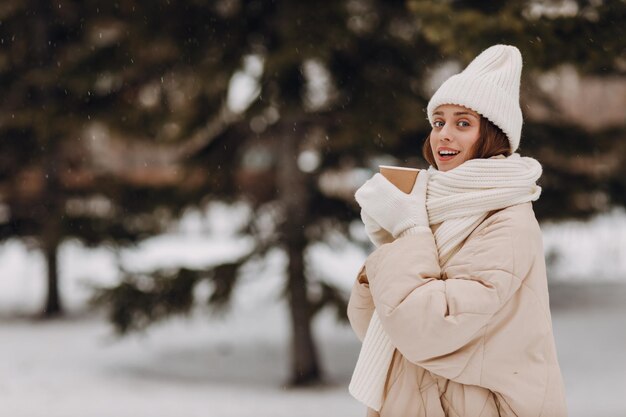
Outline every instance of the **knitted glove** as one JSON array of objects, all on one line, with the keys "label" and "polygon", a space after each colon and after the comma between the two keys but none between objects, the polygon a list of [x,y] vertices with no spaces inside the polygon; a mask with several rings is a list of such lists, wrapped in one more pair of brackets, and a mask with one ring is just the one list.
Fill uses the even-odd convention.
[{"label": "knitted glove", "polygon": [[426,170],[421,170],[411,193],[407,194],[401,191],[383,176],[378,173],[357,190],[355,197],[364,212],[383,228],[388,231],[396,238],[415,232],[419,228],[428,228],[429,224],[426,206],[426,194],[429,175]]},{"label": "knitted glove", "polygon": [[377,247],[381,246],[382,244],[389,243],[393,241],[393,237],[388,231],[384,229],[371,218],[365,211],[361,210],[361,218],[365,226],[365,230],[367,235],[372,243]]}]

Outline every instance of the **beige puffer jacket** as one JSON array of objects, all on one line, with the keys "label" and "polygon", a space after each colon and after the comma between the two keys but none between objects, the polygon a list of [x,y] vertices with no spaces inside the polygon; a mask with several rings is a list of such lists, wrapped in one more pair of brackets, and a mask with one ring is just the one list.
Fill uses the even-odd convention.
[{"label": "beige puffer jacket", "polygon": [[[561,417],[567,415],[563,383],[556,353],[552,329],[542,237],[530,202],[497,211],[475,229],[445,269],[440,269],[433,234],[427,230],[381,246],[368,257],[353,288],[348,308],[348,317],[357,336],[363,341],[374,307],[378,312],[382,325],[396,349],[387,378],[380,417],[489,417],[493,416],[540,417]],[[368,416],[378,416],[373,410],[368,410]]]}]

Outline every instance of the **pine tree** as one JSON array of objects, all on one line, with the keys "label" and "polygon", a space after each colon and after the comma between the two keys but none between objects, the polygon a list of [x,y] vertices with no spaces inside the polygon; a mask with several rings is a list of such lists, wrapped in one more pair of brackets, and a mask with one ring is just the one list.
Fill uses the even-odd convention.
[{"label": "pine tree", "polygon": [[[131,276],[120,286],[100,293],[98,300],[111,306],[111,315],[122,332],[143,326],[168,314],[185,310],[183,304],[192,300],[189,294],[175,298],[170,294],[175,286],[166,283],[180,280],[182,287],[192,290],[189,280],[211,280],[216,290],[210,301],[218,304],[231,293],[241,267],[250,259],[262,259],[268,248],[281,247],[288,256],[285,291],[289,302],[292,324],[292,358],[291,385],[304,385],[317,382],[323,377],[310,327],[312,318],[325,305],[333,305],[342,317],[345,313],[345,295],[328,283],[307,277],[304,254],[309,246],[325,239],[329,230],[338,229],[347,232],[347,221],[354,219],[355,209],[350,197],[354,190],[339,190],[338,194],[319,188],[318,181],[321,175],[360,165],[387,143],[398,147],[407,138],[427,126],[423,117],[416,117],[425,102],[418,88],[422,66],[411,57],[416,44],[404,34],[381,36],[378,31],[391,25],[408,26],[409,22],[401,2],[385,2],[374,6],[328,2],[284,2],[241,3],[229,19],[240,23],[233,31],[242,30],[245,36],[229,33],[228,39],[243,37],[246,41],[239,46],[241,57],[255,57],[264,64],[259,79],[260,93],[241,118],[195,154],[192,160],[211,167],[211,194],[225,199],[246,198],[256,213],[273,212],[275,228],[267,236],[255,232],[254,215],[248,228],[259,241],[254,250],[236,262],[218,267],[211,271],[191,271],[184,269],[168,274],[170,281],[155,280],[153,288],[141,291],[137,283],[141,277]],[[315,89],[310,73],[317,71],[330,75],[327,86]],[[267,154],[267,160],[261,168],[249,161]],[[421,50],[434,56],[436,50],[424,43]],[[314,160],[308,168],[302,162],[307,156]],[[313,284],[321,290],[314,296],[309,289]],[[203,46],[210,50],[213,43],[204,40]],[[156,271],[155,276],[162,277],[164,271]],[[418,139],[413,146],[420,147]]]},{"label": "pine tree", "polygon": [[[49,318],[63,313],[58,286],[57,252],[61,243],[68,238],[77,238],[91,246],[107,241],[119,245],[130,244],[158,232],[188,204],[206,193],[206,170],[185,168],[184,160],[197,147],[210,140],[225,121],[217,117],[221,108],[220,99],[226,87],[220,84],[232,71],[227,52],[206,58],[206,48],[198,49],[190,29],[215,34],[215,28],[198,20],[194,29],[185,23],[199,15],[191,2],[184,10],[150,2],[52,2],[31,0],[27,2],[6,1],[0,10],[0,34],[2,65],[0,69],[2,91],[0,133],[0,200],[4,208],[0,223],[0,240],[11,238],[34,239],[45,255],[48,272],[48,294],[42,315]],[[202,80],[206,94],[196,94],[193,103],[180,95],[196,88],[191,80],[184,85],[186,68],[193,66],[198,73],[213,68],[210,74],[218,80],[218,88]],[[182,105],[187,106],[184,111],[170,111]],[[187,65],[178,70],[180,58]],[[154,36],[164,30],[169,36]],[[193,139],[183,143],[181,137]]]}]

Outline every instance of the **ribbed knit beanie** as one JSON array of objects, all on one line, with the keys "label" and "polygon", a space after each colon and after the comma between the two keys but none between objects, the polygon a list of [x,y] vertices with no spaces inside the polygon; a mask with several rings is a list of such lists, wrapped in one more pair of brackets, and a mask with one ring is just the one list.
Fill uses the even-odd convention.
[{"label": "ribbed knit beanie", "polygon": [[472,109],[500,128],[508,137],[512,152],[516,151],[519,145],[523,120],[519,100],[520,81],[522,66],[522,56],[516,47],[508,45],[495,45],[481,52],[461,73],[452,76],[443,83],[435,93],[428,104],[427,109],[429,121],[433,124],[433,114],[436,108],[445,104],[456,104]]}]

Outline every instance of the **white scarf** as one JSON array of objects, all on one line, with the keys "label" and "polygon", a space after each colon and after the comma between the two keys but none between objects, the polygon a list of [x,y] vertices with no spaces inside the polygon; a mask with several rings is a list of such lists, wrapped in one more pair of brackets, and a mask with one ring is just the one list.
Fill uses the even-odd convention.
[{"label": "white scarf", "polygon": [[[542,190],[536,183],[542,172],[541,165],[534,159],[514,154],[508,157],[500,156],[487,159],[472,159],[447,172],[441,172],[431,167],[429,171],[430,177],[427,190],[426,204],[430,225],[441,224],[434,234],[439,256],[439,262],[442,269],[461,247],[466,238],[487,216],[489,212],[524,203],[537,200]],[[375,310],[369,324],[349,387],[349,391],[355,398],[374,410],[379,411],[383,401],[384,387],[395,348],[391,343],[381,324]]]}]

